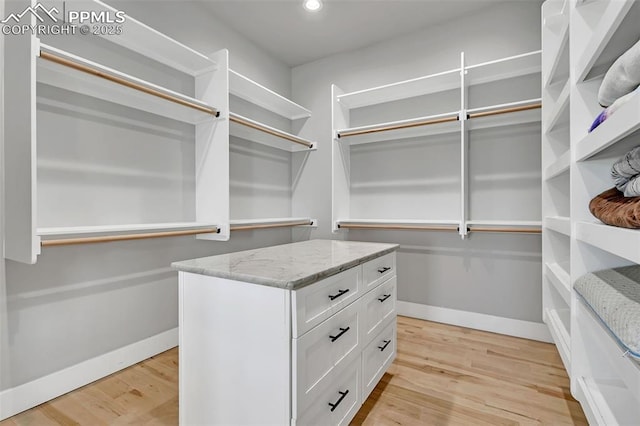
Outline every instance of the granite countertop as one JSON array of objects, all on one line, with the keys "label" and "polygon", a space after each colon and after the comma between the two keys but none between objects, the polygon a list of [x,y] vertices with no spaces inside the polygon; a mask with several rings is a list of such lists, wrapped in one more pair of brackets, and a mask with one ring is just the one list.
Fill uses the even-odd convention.
[{"label": "granite countertop", "polygon": [[311,240],[301,242],[268,247],[176,262],[172,263],[172,267],[179,271],[187,272],[293,290],[298,289],[315,282],[396,250],[400,245],[395,244],[327,240]]}]

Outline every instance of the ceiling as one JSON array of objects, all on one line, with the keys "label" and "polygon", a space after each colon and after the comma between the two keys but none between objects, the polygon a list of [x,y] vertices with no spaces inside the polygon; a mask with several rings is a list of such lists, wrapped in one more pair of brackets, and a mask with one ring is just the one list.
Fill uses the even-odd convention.
[{"label": "ceiling", "polygon": [[505,0],[324,0],[324,7],[316,13],[307,12],[302,6],[302,0],[210,0],[205,3],[218,18],[268,52],[293,67],[334,54],[357,49],[482,10]]}]

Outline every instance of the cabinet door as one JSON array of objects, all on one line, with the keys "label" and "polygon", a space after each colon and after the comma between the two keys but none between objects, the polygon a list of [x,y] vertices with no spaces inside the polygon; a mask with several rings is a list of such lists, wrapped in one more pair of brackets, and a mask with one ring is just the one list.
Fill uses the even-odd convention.
[{"label": "cabinet door", "polygon": [[363,391],[363,402],[368,396],[375,387],[394,359],[396,354],[396,322],[394,318],[384,329],[365,349],[362,354],[363,383],[362,387]]},{"label": "cabinet door", "polygon": [[396,295],[397,280],[395,276],[363,296],[363,313],[362,340],[365,345],[379,333],[387,322],[390,317],[395,317]]},{"label": "cabinet door", "polygon": [[364,264],[363,265],[363,292],[366,292],[383,283],[392,276],[396,274],[396,257],[395,252],[393,252],[372,260]]},{"label": "cabinet door", "polygon": [[293,378],[293,394],[296,399],[293,411],[302,412],[312,403],[315,389],[323,386],[326,381],[331,380],[332,372],[351,362],[355,358],[359,359],[362,349],[360,342],[361,313],[360,309],[361,304],[358,300],[330,318],[298,339],[293,339],[292,349],[295,374]]},{"label": "cabinet door", "polygon": [[360,296],[359,282],[361,275],[361,267],[359,266],[340,273],[298,290],[292,292],[292,300],[296,317],[293,322],[293,337],[299,337],[355,300]]}]

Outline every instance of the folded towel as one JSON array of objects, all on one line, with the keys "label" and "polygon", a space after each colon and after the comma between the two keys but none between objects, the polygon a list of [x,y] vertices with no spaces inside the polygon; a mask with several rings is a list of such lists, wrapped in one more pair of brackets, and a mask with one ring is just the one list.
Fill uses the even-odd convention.
[{"label": "folded towel", "polygon": [[640,87],[632,92],[625,95],[618,99],[610,106],[601,112],[596,118],[589,128],[589,132],[591,132],[609,118],[623,105],[629,101],[635,95],[640,92]]},{"label": "folded towel", "polygon": [[640,39],[637,43],[618,58],[607,71],[599,89],[598,100],[601,106],[608,107],[619,98],[631,92],[640,85]]},{"label": "folded towel", "polygon": [[616,188],[621,192],[623,192],[625,197],[631,197],[640,196],[640,179],[637,178],[640,176],[640,145],[628,152],[612,166],[611,175],[614,180]]}]

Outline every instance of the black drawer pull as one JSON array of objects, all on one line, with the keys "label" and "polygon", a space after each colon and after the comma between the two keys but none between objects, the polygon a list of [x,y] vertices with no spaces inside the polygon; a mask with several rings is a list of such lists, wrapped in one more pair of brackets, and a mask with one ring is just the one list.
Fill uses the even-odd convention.
[{"label": "black drawer pull", "polygon": [[382,274],[392,269],[390,268],[392,267],[382,267],[377,270],[377,271]]},{"label": "black drawer pull", "polygon": [[347,328],[339,328],[340,332],[340,333],[335,336],[329,336],[331,340],[331,342],[335,342],[338,339],[348,331],[350,330],[350,327],[345,327]]},{"label": "black drawer pull", "polygon": [[341,392],[339,390],[340,398],[334,403],[328,403],[328,404],[331,408],[330,412],[331,411],[332,412],[338,407],[349,392],[349,390],[345,390],[347,391]]},{"label": "black drawer pull", "polygon": [[348,289],[340,290],[339,290],[337,294],[328,296],[331,301],[332,299],[332,301],[342,296],[350,291],[350,289],[346,288]]},{"label": "black drawer pull", "polygon": [[391,341],[392,340],[385,340],[383,341],[384,345],[383,346],[379,346],[377,347],[381,350],[379,351],[384,351]]},{"label": "black drawer pull", "polygon": [[390,296],[391,298],[391,294],[385,294],[387,295],[383,295],[383,297],[377,299],[381,302],[382,303],[388,299]]}]

